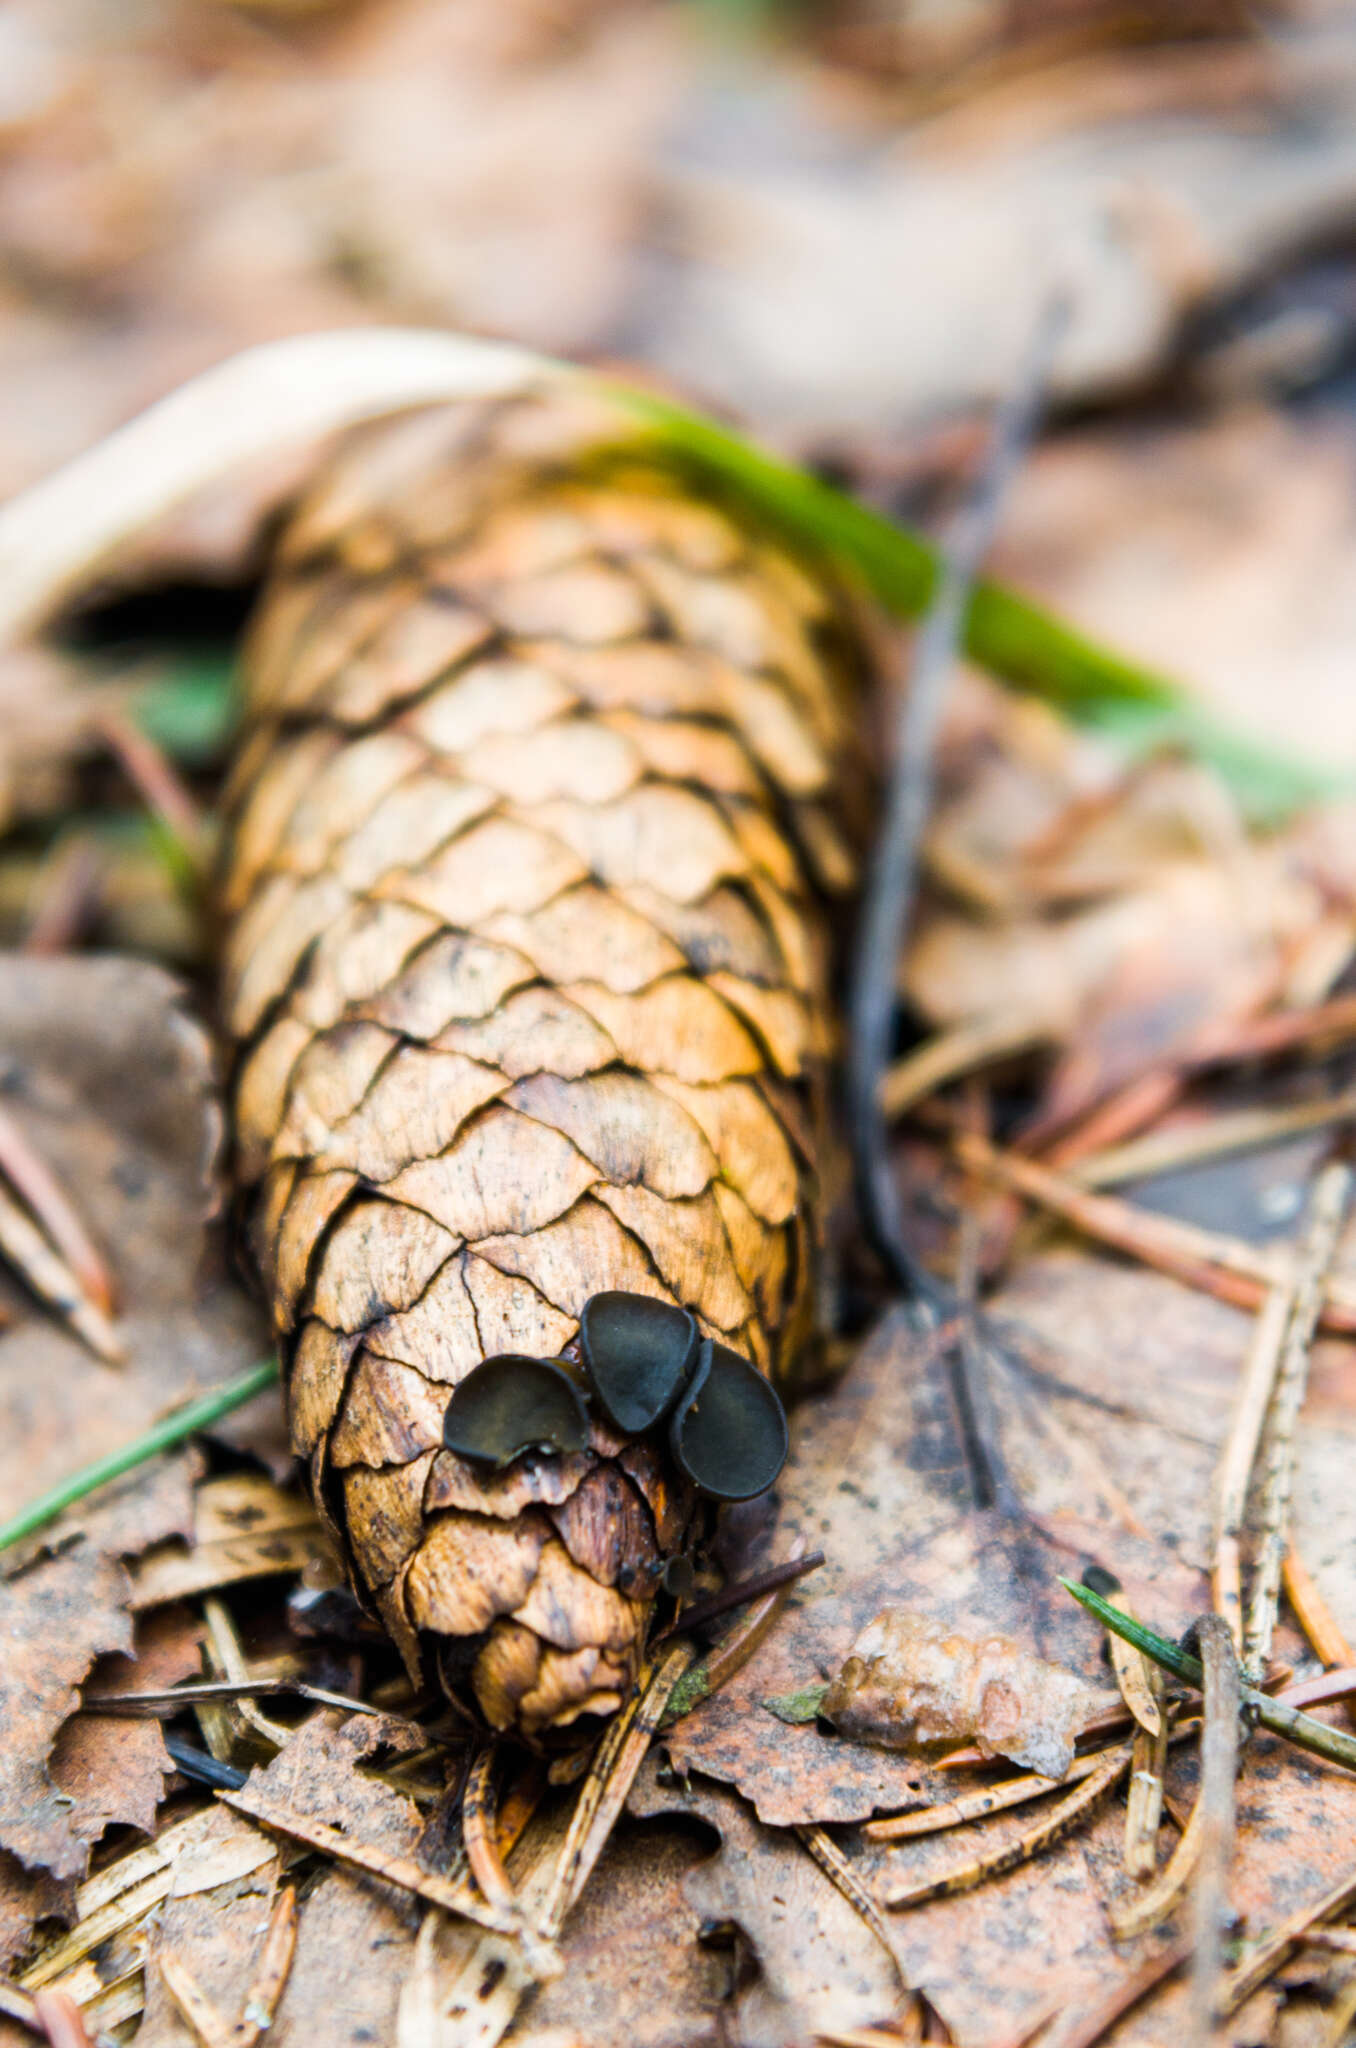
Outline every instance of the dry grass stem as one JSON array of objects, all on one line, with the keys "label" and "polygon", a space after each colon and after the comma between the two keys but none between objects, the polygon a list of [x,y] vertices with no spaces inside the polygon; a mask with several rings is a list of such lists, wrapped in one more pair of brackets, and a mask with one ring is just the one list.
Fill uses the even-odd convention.
[{"label": "dry grass stem", "polygon": [[1048,1043],[1053,1035],[1051,1025],[1028,1017],[1015,1018],[1005,1013],[967,1021],[935,1035],[886,1070],[879,1094],[882,1114],[891,1122],[900,1119],[916,1104],[944,1087],[998,1060],[1015,1057]]},{"label": "dry grass stem", "polygon": [[899,1966],[888,1928],[873,1897],[856,1873],[844,1852],[821,1826],[797,1823],[794,1831],[811,1857],[841,1894],[853,1907],[889,1955],[897,1970]]},{"label": "dry grass stem", "polygon": [[541,1916],[541,1928],[549,1940],[555,1938],[571,1905],[576,1900],[622,1809],[638,1769],[661,1722],[672,1691],[692,1661],[693,1651],[688,1643],[678,1643],[663,1654],[632,1701],[608,1726],[591,1770],[581,1790]]},{"label": "dry grass stem", "polygon": [[0,1978],[0,2015],[35,2033],[40,2032],[35,1999],[9,1978]]},{"label": "dry grass stem", "polygon": [[[1352,1649],[1293,1543],[1287,1551],[1282,1570],[1283,1588],[1303,1632],[1320,1661],[1330,1670],[1356,1667],[1356,1652]],[[1305,1703],[1295,1698],[1291,1703],[1298,1705]]]},{"label": "dry grass stem", "polygon": [[390,327],[303,335],[250,348],[183,385],[70,463],[9,501],[0,512],[0,639],[9,639],[50,612],[125,541],[208,485],[250,461],[366,418],[441,400],[518,391],[547,376],[569,373],[526,351],[441,332]]},{"label": "dry grass stem", "polygon": [[1248,1109],[1213,1116],[1205,1121],[1176,1130],[1157,1132],[1085,1159],[1071,1170],[1071,1178],[1087,1189],[1100,1189],[1127,1181],[1168,1173],[1244,1152],[1266,1148],[1302,1134],[1322,1130],[1356,1118],[1356,1088],[1322,1100],[1279,1108]]},{"label": "dry grass stem", "polygon": [[1144,1892],[1123,1906],[1112,1905],[1108,1910],[1114,1936],[1119,1941],[1129,1940],[1152,1930],[1176,1910],[1197,1867],[1204,1838],[1205,1822],[1202,1801],[1198,1798],[1169,1860]]},{"label": "dry grass stem", "polygon": [[1127,1745],[1107,1753],[1094,1771],[1034,1827],[1007,1846],[975,1857],[945,1875],[887,1894],[882,1902],[888,1910],[902,1910],[936,1898],[967,1891],[1022,1864],[1058,1841],[1111,1791],[1130,1766],[1131,1748]]},{"label": "dry grass stem", "polygon": [[110,1365],[123,1364],[126,1355],[106,1312],[91,1299],[67,1261],[58,1254],[21,1205],[0,1185],[0,1254],[33,1292],[55,1310],[98,1358]]},{"label": "dry grass stem", "polygon": [[1205,2048],[1213,2037],[1218,1994],[1223,1975],[1229,1875],[1236,1832],[1236,1785],[1240,1745],[1239,1731],[1240,1691],[1238,1662],[1232,1633],[1222,1616],[1204,1615],[1196,1627],[1203,1671],[1204,1699],[1199,1806],[1202,1816],[1200,1850],[1193,1902],[1193,1946],[1189,2027],[1191,2042]]},{"label": "dry grass stem", "polygon": [[1353,2023],[1356,2019],[1356,1969],[1347,1975],[1334,2000],[1327,2028],[1320,2048],[1346,2048]]},{"label": "dry grass stem", "polygon": [[1280,1360],[1268,1427],[1267,1460],[1255,1576],[1244,1639],[1244,1668],[1252,1678],[1260,1673],[1268,1657],[1278,1608],[1283,1566],[1289,1543],[1289,1521],[1295,1459],[1294,1435],[1307,1384],[1310,1347],[1318,1321],[1320,1306],[1351,1199],[1352,1171],[1344,1162],[1335,1161],[1326,1166],[1315,1184],[1305,1229],[1296,1261],[1296,1292]]},{"label": "dry grass stem", "polygon": [[[1281,1279],[1285,1268],[1275,1254],[1241,1240],[1149,1212],[1119,1198],[1091,1193],[1068,1177],[1011,1152],[1002,1152],[972,1132],[958,1135],[953,1146],[960,1165],[1027,1197],[1093,1239],[1234,1305],[1257,1311],[1267,1291]],[[1320,1326],[1332,1334],[1356,1333],[1356,1289],[1343,1277],[1330,1278],[1320,1313]]]},{"label": "dry grass stem", "polygon": [[1337,1953],[1356,1955],[1356,1929],[1315,1927],[1306,1931],[1301,1938],[1302,1944]]},{"label": "dry grass stem", "polygon": [[1228,1621],[1237,1652],[1242,1655],[1244,1639],[1242,1539],[1250,1484],[1297,1294],[1299,1271],[1295,1262],[1285,1276],[1270,1290],[1253,1329],[1229,1433],[1217,1471],[1212,1583],[1213,1608]]}]

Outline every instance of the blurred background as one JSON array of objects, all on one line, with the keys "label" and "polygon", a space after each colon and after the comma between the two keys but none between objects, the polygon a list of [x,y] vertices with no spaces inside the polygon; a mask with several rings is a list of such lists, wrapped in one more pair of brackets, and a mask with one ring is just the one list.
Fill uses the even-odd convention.
[{"label": "blurred background", "polygon": [[[7,0],[0,8],[0,494],[31,481],[188,375],[251,341],[352,321],[444,323],[642,372],[739,421],[899,515],[934,528],[976,467],[992,402],[1010,386],[1040,305],[1056,281],[1072,294],[1073,316],[1052,377],[1050,425],[1010,501],[996,567],[1098,634],[1183,680],[1263,739],[1356,765],[1356,9],[1338,0],[503,0]],[[200,669],[180,658],[156,736],[187,773],[215,745],[213,674],[238,626],[266,511],[307,459],[291,453],[177,518],[145,552],[138,574],[156,583],[156,634],[196,647]],[[32,891],[93,749],[87,647],[10,656],[0,671],[0,931],[12,936],[42,910]],[[107,678],[109,650],[147,661],[146,620],[129,598],[91,636]]]}]

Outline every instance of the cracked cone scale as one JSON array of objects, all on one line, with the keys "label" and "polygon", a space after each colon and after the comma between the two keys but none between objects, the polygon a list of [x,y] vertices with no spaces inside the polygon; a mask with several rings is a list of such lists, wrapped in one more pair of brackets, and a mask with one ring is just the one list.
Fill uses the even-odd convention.
[{"label": "cracked cone scale", "polygon": [[750,1359],[786,1392],[807,1356],[818,1250],[830,911],[854,879],[844,820],[863,807],[852,725],[862,648],[833,586],[757,526],[634,449],[600,448],[597,409],[529,398],[416,414],[354,440],[304,502],[285,535],[248,649],[245,727],[228,797],[224,1017],[232,1043],[237,1167],[253,1249],[278,1333],[294,1445],[342,1545],[357,1593],[379,1613],[413,1671],[437,1677],[486,1721],[547,1747],[581,1738],[629,1694],[666,1562],[701,1545],[713,1513],[674,1465],[663,1429],[627,1440],[591,1405],[587,1448],[521,1457],[497,1472],[444,1448],[443,1419],[453,1389],[489,1355],[577,1359],[579,1318],[593,1295],[618,1289],[690,1308],[704,1334]]}]

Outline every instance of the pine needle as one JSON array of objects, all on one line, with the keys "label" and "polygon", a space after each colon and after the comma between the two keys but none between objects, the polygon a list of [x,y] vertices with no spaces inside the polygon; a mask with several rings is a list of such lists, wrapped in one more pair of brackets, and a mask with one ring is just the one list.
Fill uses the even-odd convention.
[{"label": "pine needle", "polygon": [[[1356,1770],[1356,1739],[1247,1685],[1241,1688],[1241,1703],[1259,1724],[1295,1745],[1352,1770]],[[1167,1670],[1199,1690],[1204,1682],[1200,1661],[1134,1619],[1122,1613],[1091,1590],[1061,1576],[1059,1583],[1110,1631],[1121,1636]]]},{"label": "pine needle", "polygon": [[275,1361],[266,1359],[169,1414],[123,1448],[87,1466],[45,1492],[0,1527],[0,1551],[12,1546],[51,1522],[66,1509],[103,1486],[212,1425],[274,1383],[278,1369]]}]

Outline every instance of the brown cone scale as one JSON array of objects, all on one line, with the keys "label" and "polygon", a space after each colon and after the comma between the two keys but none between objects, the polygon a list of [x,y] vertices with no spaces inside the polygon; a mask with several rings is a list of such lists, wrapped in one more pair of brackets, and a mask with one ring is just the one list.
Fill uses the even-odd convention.
[{"label": "brown cone scale", "polygon": [[381,1615],[413,1671],[438,1672],[493,1726],[550,1746],[615,1710],[633,1685],[664,1564],[705,1536],[711,1517],[672,1463],[663,1429],[627,1443],[593,1411],[588,1448],[487,1470],[441,1447],[450,1391],[487,1355],[576,1356],[580,1312],[594,1293],[624,1289],[691,1308],[702,1330],[789,1388],[812,1327],[826,1023],[827,907],[853,876],[842,820],[861,781],[851,738],[858,646],[832,588],[764,532],[636,453],[598,452],[598,427],[553,400],[414,416],[354,442],[295,516],[250,640],[245,730],[228,796],[224,1018],[234,1046],[235,1143],[250,1240],[279,1334],[293,1443],[347,1552],[356,1591]]}]

